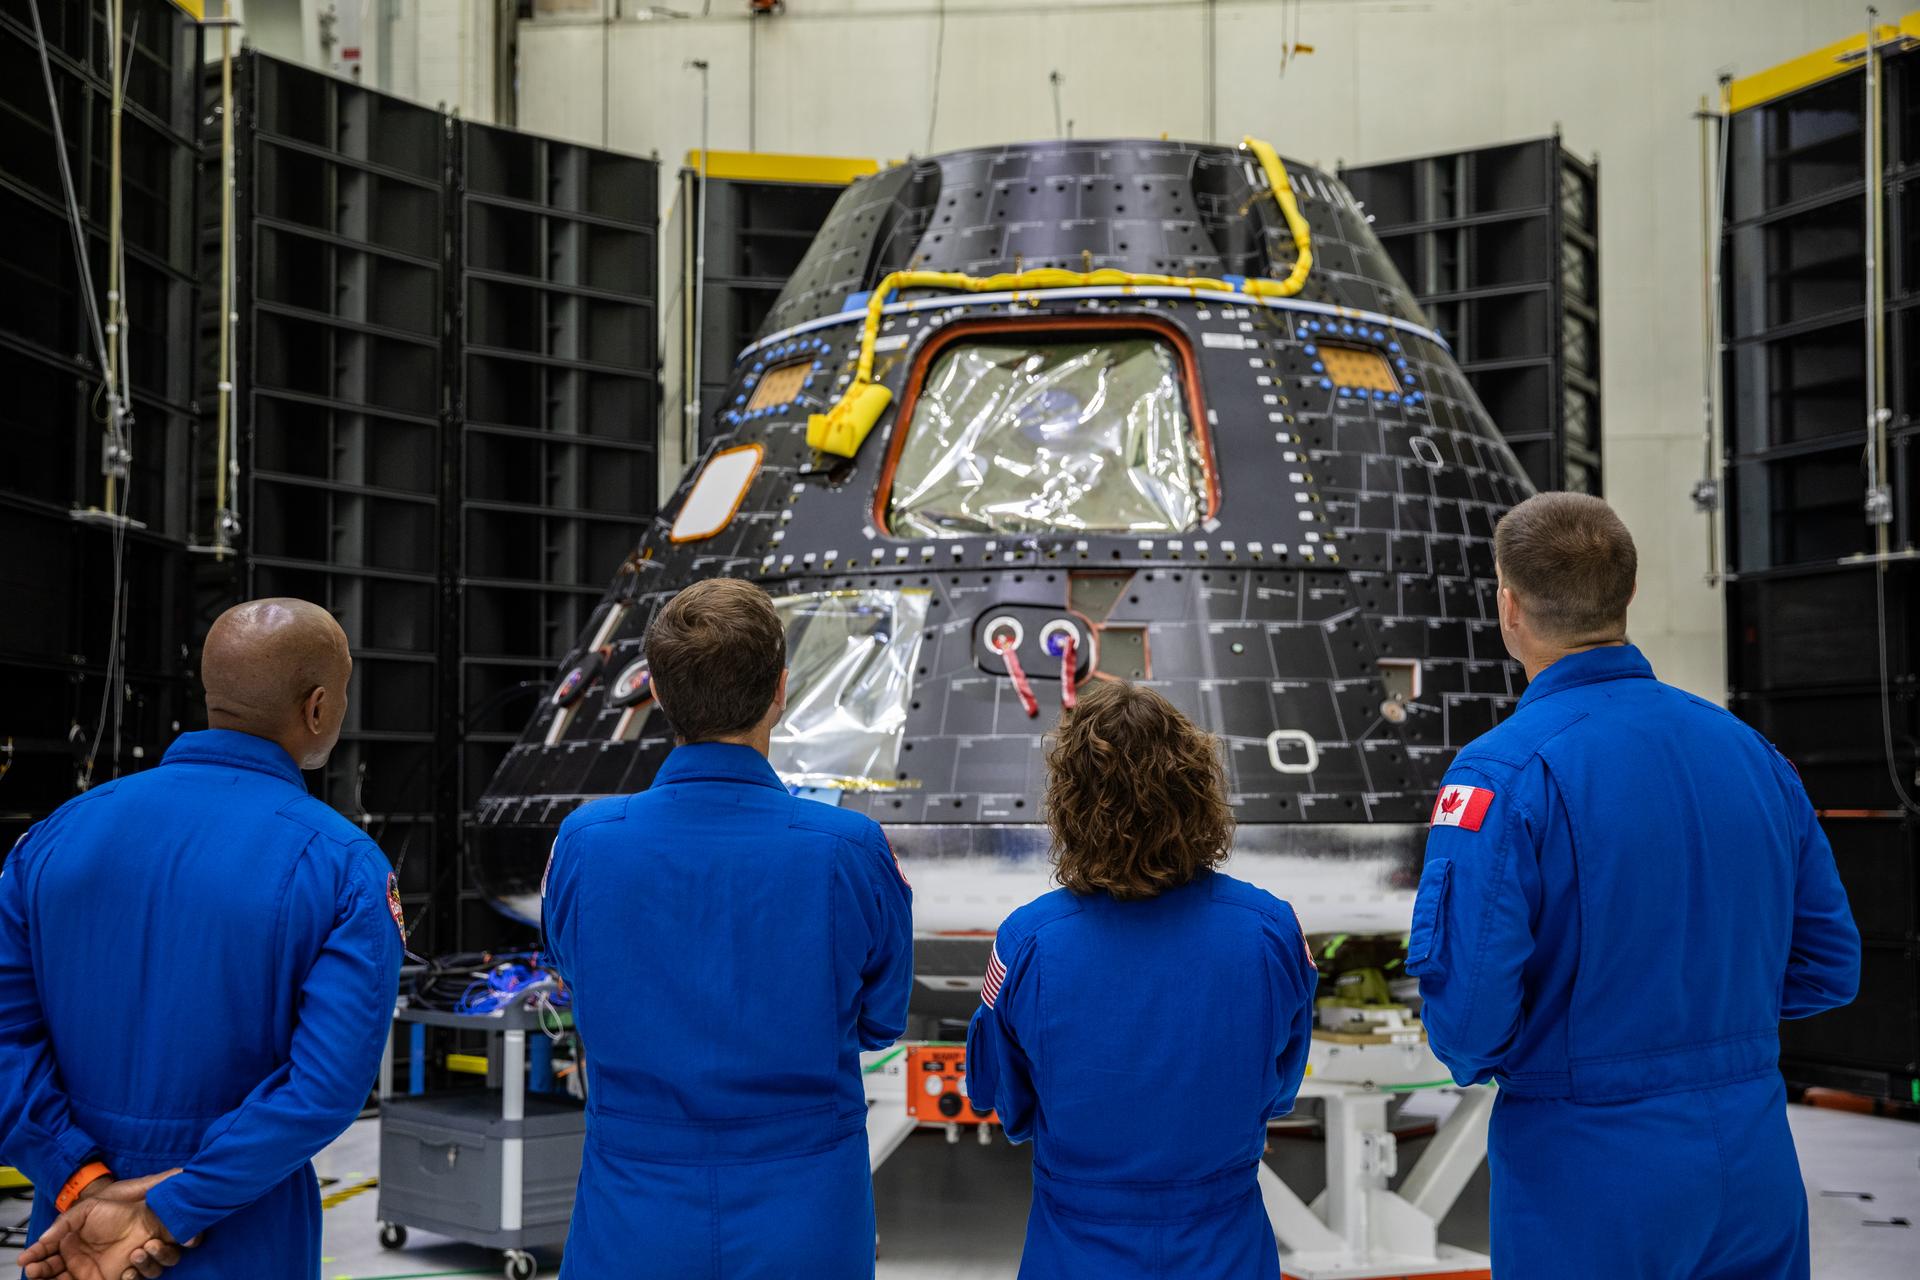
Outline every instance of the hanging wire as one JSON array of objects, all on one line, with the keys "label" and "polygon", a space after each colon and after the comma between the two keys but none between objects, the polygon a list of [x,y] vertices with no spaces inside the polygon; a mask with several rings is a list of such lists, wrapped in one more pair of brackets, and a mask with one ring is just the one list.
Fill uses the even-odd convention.
[{"label": "hanging wire", "polygon": [[50,120],[79,274],[83,285],[81,291],[100,369],[104,371],[108,366],[105,334],[93,288],[85,235],[74,185],[56,89],[53,78],[47,43],[41,21],[38,0],[29,0],[29,9],[33,22],[39,57],[49,104]]},{"label": "hanging wire", "polygon": [[[56,85],[38,0],[28,1],[49,108],[49,119],[75,253],[75,266],[107,403],[104,465],[109,469],[123,465],[128,455],[126,432],[131,420],[125,402],[128,347],[121,290],[115,290],[106,323],[102,319],[95,291],[85,231],[76,194]],[[114,697],[124,675],[126,513],[132,489],[130,468],[118,492],[120,512],[106,511],[112,523],[112,609],[100,707],[77,780],[82,791],[92,784],[99,748],[105,736],[109,709],[113,712],[115,765],[119,761],[124,721],[124,697]],[[125,252],[116,200],[110,239],[116,277],[125,277]],[[130,56],[123,67],[116,65],[113,87],[116,110],[125,97],[131,66]],[[120,8],[115,5],[110,33],[115,63],[121,63]],[[117,159],[109,178],[117,195],[120,175]],[[108,346],[111,325],[113,348]],[[138,17],[132,32],[137,35]]]},{"label": "hanging wire", "polygon": [[1884,221],[1881,208],[1884,186],[1882,139],[1885,118],[1880,99],[1880,55],[1876,8],[1866,8],[1864,155],[1866,220],[1867,367],[1869,488],[1866,511],[1875,531],[1874,577],[1880,713],[1883,755],[1889,780],[1902,809],[1920,815],[1920,810],[1901,776],[1893,732],[1885,582],[1892,558],[1889,529],[1891,511],[1883,490],[1886,412],[1884,342]]},{"label": "hanging wire", "polygon": [[936,23],[936,32],[926,145],[926,152],[932,154],[939,108],[946,28],[947,5],[945,0],[939,0]]}]

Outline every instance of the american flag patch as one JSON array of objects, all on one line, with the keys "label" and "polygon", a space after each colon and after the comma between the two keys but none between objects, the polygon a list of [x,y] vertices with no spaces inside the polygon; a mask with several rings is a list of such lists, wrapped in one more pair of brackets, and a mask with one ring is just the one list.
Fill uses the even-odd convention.
[{"label": "american flag patch", "polygon": [[1006,968],[997,953],[997,940],[992,949],[981,992],[982,1003],[989,1008],[994,1007],[1002,984],[1006,975]]}]

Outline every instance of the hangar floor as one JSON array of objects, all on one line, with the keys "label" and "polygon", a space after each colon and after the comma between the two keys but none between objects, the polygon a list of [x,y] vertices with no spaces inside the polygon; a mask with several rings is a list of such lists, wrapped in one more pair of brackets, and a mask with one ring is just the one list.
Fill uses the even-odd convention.
[{"label": "hangar floor", "polygon": [[[970,1141],[951,1147],[936,1133],[910,1139],[881,1170],[875,1189],[881,1241],[879,1280],[1002,1280],[1016,1271],[1029,1195],[1029,1148],[997,1143],[983,1150]],[[1810,1195],[1816,1280],[1907,1280],[1920,1242],[1920,1124],[1795,1106],[1790,1114]],[[376,1243],[376,1191],[337,1196],[369,1182],[377,1165],[377,1121],[359,1122],[316,1162],[335,1204],[327,1212],[323,1280],[486,1280],[501,1274],[496,1254],[415,1233],[406,1251],[387,1253]],[[1445,1225],[1443,1238],[1466,1247],[1486,1247],[1485,1174],[1481,1171]],[[1280,1139],[1275,1144],[1274,1166],[1301,1191],[1309,1191],[1321,1150],[1316,1142]],[[1403,1166],[1418,1154],[1417,1138],[1403,1152]],[[551,1275],[558,1258],[543,1258],[543,1275]]]}]

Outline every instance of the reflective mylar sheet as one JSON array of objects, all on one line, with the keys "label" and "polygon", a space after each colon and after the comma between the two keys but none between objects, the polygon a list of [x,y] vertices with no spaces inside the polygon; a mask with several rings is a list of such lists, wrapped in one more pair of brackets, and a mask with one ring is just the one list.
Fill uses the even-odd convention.
[{"label": "reflective mylar sheet", "polygon": [[958,343],[936,357],[915,402],[890,493],[889,530],[900,537],[955,537],[988,532],[1086,531],[1164,533],[1190,530],[1204,517],[1205,466],[1183,402],[1178,358],[1167,342],[1150,338]]},{"label": "reflective mylar sheet", "polygon": [[813,592],[774,599],[786,631],[789,670],[787,711],[772,735],[771,763],[790,785],[852,789],[891,785],[895,781],[902,738],[930,597],[928,590]]}]

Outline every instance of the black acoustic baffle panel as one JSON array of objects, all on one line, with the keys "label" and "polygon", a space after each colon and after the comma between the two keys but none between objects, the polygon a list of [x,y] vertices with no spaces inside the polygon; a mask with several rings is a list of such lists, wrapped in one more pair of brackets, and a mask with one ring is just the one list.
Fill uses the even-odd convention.
[{"label": "black acoustic baffle panel", "polygon": [[1600,493],[1602,465],[1597,216],[1597,164],[1572,156],[1556,137],[1339,170],[1433,326],[1447,338],[1469,382],[1537,487]]},{"label": "black acoustic baffle panel", "polygon": [[[462,181],[456,213],[461,355],[456,373],[460,711],[462,716],[461,804],[469,810],[547,685],[552,665],[584,628],[612,570],[627,557],[657,505],[656,445],[659,414],[656,347],[657,165],[650,161],[471,123],[459,127]],[[504,922],[478,899],[467,876],[457,930],[463,951],[493,944]]]},{"label": "black acoustic baffle panel", "polygon": [[1902,812],[1900,790],[1920,792],[1920,666],[1914,642],[1920,564],[1914,561],[1916,483],[1915,364],[1920,347],[1920,55],[1905,53],[1883,59],[1889,442],[1887,481],[1892,489],[1891,559],[1882,571],[1869,559],[1878,543],[1863,506],[1867,484],[1865,74],[1858,69],[1736,112],[1729,121],[1723,262],[1726,517],[1729,578],[1726,588],[1729,704],[1792,759],[1821,815],[1867,947],[1860,997],[1851,1007],[1783,1026],[1784,1069],[1796,1081],[1920,1101],[1920,922],[1915,905],[1915,820]]},{"label": "black acoustic baffle panel", "polygon": [[[115,483],[114,508],[131,518],[117,537],[110,525],[75,517],[105,507],[103,360],[86,309],[89,294],[104,314],[108,286],[112,39],[108,7],[102,0],[39,4],[44,47],[25,4],[0,11],[0,331],[0,540],[7,550],[0,576],[8,604],[0,636],[0,836],[4,843],[84,786],[155,761],[186,711],[180,651],[187,626],[185,583],[190,502],[188,454],[194,417],[195,85],[199,61],[199,28],[165,0],[127,0],[123,40],[122,182],[127,368],[132,410],[130,484]],[[125,589],[120,631],[126,638],[124,678],[105,688],[114,619],[116,541]],[[85,255],[77,248],[56,147],[55,119],[64,133]]]},{"label": "black acoustic baffle panel", "polygon": [[[699,440],[703,447],[718,430],[714,416],[731,401],[730,383],[735,355],[759,334],[770,311],[845,187],[829,182],[791,182],[708,177],[706,199],[702,201],[698,171],[682,169],[681,207],[698,211],[706,219],[705,271],[699,379],[701,396]],[[692,238],[682,237],[689,282],[696,262]]]},{"label": "black acoustic baffle panel", "polygon": [[[451,855],[452,807],[442,795],[449,729],[444,720],[443,438],[444,434],[448,117],[270,57],[249,53],[236,67],[236,411],[240,441],[239,558],[202,561],[204,617],[233,599],[277,595],[306,598],[330,608],[347,632],[355,662],[343,739],[323,773],[311,779],[316,793],[371,832],[402,868],[401,894],[410,919],[417,917]],[[209,246],[217,250],[218,204],[208,199]],[[218,68],[207,79],[209,99],[217,108]],[[203,322],[209,346],[218,335],[211,313]],[[415,934],[415,947],[435,945],[430,936]]]}]

